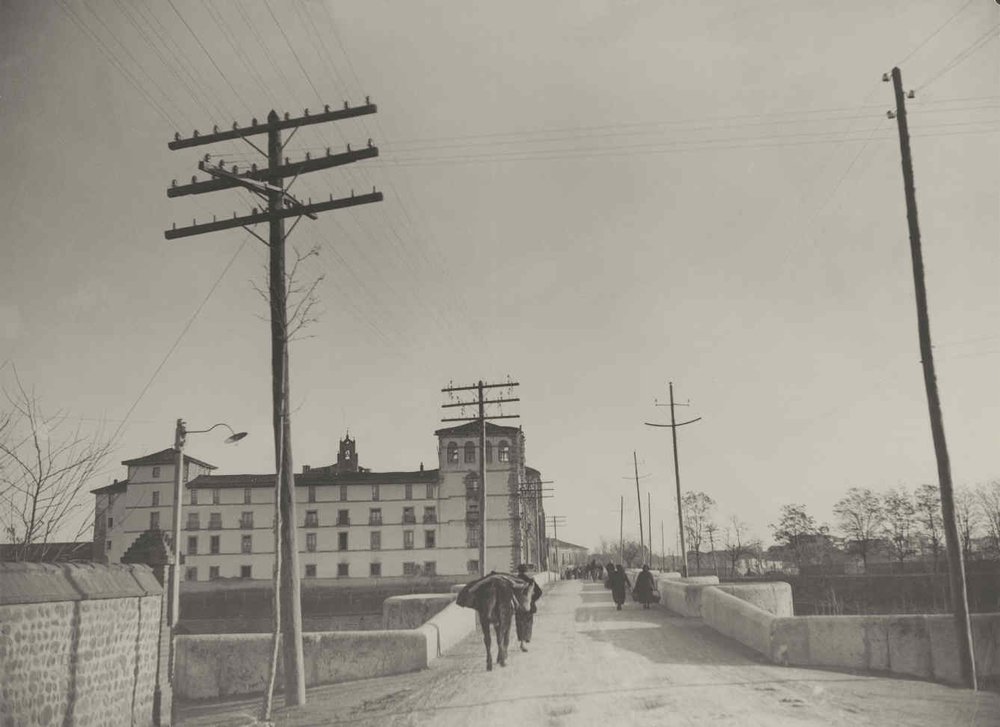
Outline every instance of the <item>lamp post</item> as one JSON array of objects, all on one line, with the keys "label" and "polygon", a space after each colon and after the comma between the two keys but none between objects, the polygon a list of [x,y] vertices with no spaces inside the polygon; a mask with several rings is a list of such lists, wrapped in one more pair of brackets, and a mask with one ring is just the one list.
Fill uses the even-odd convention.
[{"label": "lamp post", "polygon": [[173,518],[172,523],[174,563],[171,576],[171,596],[169,621],[172,630],[176,627],[179,619],[179,593],[181,554],[181,526],[182,492],[184,480],[184,447],[187,434],[207,433],[221,426],[227,428],[231,434],[225,441],[226,444],[234,443],[247,436],[247,432],[235,432],[228,424],[218,423],[205,430],[187,430],[185,423],[181,418],[176,421],[174,448],[176,452],[176,458],[174,478],[173,507]]}]

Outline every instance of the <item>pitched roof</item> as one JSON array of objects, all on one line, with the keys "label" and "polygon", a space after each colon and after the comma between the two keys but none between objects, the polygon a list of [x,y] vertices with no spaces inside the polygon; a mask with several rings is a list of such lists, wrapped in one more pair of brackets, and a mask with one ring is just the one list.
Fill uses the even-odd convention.
[{"label": "pitched roof", "polygon": [[557,543],[559,548],[588,551],[588,548],[553,538],[546,538],[551,547],[556,547]]},{"label": "pitched roof", "polygon": [[[435,436],[441,436],[445,435],[454,436],[471,436],[479,434],[479,424],[477,420],[456,426],[442,429],[440,429],[434,432]],[[518,435],[522,430],[518,427],[512,427],[496,425],[488,421],[485,423],[487,436],[508,436],[513,437]]]},{"label": "pitched roof", "polygon": [[91,490],[91,494],[107,494],[120,492],[124,492],[127,489],[128,479],[120,481],[116,480],[111,484],[97,489]]},{"label": "pitched roof", "polygon": [[[124,461],[120,463],[126,466],[174,464],[176,460],[177,451],[173,448],[168,448],[163,450],[137,458]],[[203,467],[214,470],[216,467],[208,463],[186,455],[184,457],[186,463],[191,462]]]},{"label": "pitched roof", "polygon": [[[348,472],[340,473],[311,471],[294,475],[295,487],[317,485],[430,483],[438,480],[438,469],[407,472]],[[201,489],[259,487],[274,487],[274,474],[260,474],[202,475],[189,481],[185,487]]]}]

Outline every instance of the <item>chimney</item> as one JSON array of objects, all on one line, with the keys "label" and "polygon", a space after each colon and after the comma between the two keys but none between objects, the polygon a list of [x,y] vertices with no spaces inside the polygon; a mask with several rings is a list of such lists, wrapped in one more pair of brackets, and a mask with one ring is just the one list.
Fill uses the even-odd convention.
[{"label": "chimney", "polygon": [[420,468],[419,468],[422,473],[424,470],[424,465],[422,461],[420,464]]},{"label": "chimney", "polygon": [[308,465],[303,465],[303,466],[302,470],[303,474],[308,473],[311,469],[312,468]]}]

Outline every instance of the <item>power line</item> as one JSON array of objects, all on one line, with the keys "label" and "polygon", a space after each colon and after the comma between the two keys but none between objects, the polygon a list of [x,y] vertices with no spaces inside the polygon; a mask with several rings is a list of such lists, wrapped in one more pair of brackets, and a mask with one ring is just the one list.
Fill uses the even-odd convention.
[{"label": "power line", "polygon": [[914,48],[903,58],[893,65],[900,66],[912,57],[924,47],[970,6],[976,0],[967,0],[968,1],[956,11],[943,23],[939,26],[928,36]]},{"label": "power line", "polygon": [[997,37],[994,33],[1000,28],[1000,24],[996,24],[975,40],[945,64],[942,68],[923,83],[915,90],[920,91],[926,88],[944,75],[952,70],[970,57],[976,52]]}]

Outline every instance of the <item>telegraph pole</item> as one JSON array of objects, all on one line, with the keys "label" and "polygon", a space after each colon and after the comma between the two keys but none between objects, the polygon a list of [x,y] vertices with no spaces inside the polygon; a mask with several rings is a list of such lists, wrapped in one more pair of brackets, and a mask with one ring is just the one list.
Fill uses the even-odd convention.
[{"label": "telegraph pole", "polygon": [[641,498],[638,473],[637,468],[637,458],[635,450],[633,453],[637,499],[638,507],[638,517],[640,533],[640,557],[641,555],[641,551],[645,546],[645,540],[643,528],[642,510],[641,503]]},{"label": "telegraph pole", "polygon": [[651,514],[651,501],[649,492],[647,489],[647,512],[648,534],[649,554],[650,556],[649,563],[652,568],[653,556],[653,550],[652,546],[653,538],[653,530]]},{"label": "telegraph pole", "polygon": [[623,494],[620,498],[620,542],[619,561],[621,565],[625,561],[623,556],[624,552],[623,525],[624,503],[624,498]]},{"label": "telegraph pole", "polygon": [[561,574],[561,563],[559,557],[559,555],[558,524],[565,524],[565,516],[557,515],[551,515],[546,518],[550,520],[553,527],[554,539],[555,546],[557,574]]},{"label": "telegraph pole", "polygon": [[661,519],[661,551],[660,566],[660,570],[663,571],[665,563],[665,548],[664,531],[663,522]]},{"label": "telegraph pole", "polygon": [[675,418],[675,406],[672,382],[669,382],[671,425],[662,424],[644,423],[648,426],[659,427],[670,427],[672,435],[673,451],[678,520],[680,551],[683,578],[688,576],[687,554],[684,533],[684,529],[682,499],[680,481],[676,429],[680,427],[699,421],[701,417],[677,424]]},{"label": "telegraph pole", "polygon": [[[329,122],[376,113],[377,107],[366,98],[365,105],[351,109],[345,101],[343,110],[332,110],[327,105],[321,113],[310,115],[306,109],[301,117],[292,118],[286,113],[283,119],[272,109],[263,125],[253,119],[250,126],[221,131],[215,126],[212,133],[182,138],[178,133],[168,146],[172,151],[232,140],[242,140],[267,157],[267,168],[260,170],[255,164],[242,173],[235,166],[227,170],[221,159],[217,166],[209,164],[210,154],[198,166],[212,178],[200,181],[193,176],[190,184],[178,185],[175,180],[167,191],[168,197],[194,195],[226,189],[244,188],[261,197],[267,204],[261,212],[255,207],[250,214],[198,224],[195,219],[190,226],[179,228],[175,225],[164,233],[167,240],[241,227],[269,247],[269,290],[271,321],[272,407],[278,500],[276,506],[279,519],[280,542],[275,545],[276,569],[280,574],[280,605],[286,705],[300,705],[306,702],[294,488],[289,406],[287,287],[285,267],[285,244],[287,237],[284,226],[285,218],[296,217],[292,230],[304,216],[316,220],[319,212],[382,201],[382,194],[375,191],[366,194],[316,203],[303,203],[289,194],[284,179],[377,156],[379,150],[369,142],[366,148],[333,155],[328,148],[326,156],[292,163],[281,157],[283,130]],[[267,240],[253,231],[250,226],[268,223],[269,232]],[[267,136],[266,153],[250,139],[263,133]]]},{"label": "telegraph pole", "polygon": [[[519,484],[519,498],[522,503],[532,503],[531,508],[526,504],[522,505],[525,517],[521,518],[523,522],[523,528],[519,528],[519,532],[523,530],[523,539],[525,543],[530,542],[529,528],[535,529],[536,533],[535,542],[536,568],[541,568],[541,528],[539,528],[539,520],[542,513],[542,500],[551,498],[553,496],[545,493],[552,492],[554,488],[542,487],[546,484],[553,484],[555,481],[524,481]],[[529,559],[531,555],[530,549],[526,548]]]},{"label": "telegraph pole", "polygon": [[[931,429],[937,464],[943,520],[949,561],[950,590],[952,599],[960,665],[964,684],[974,691],[978,688],[970,617],[969,613],[963,552],[960,544],[955,514],[951,473],[933,357],[929,324],[929,315],[916,202],[914,180],[905,105],[905,100],[900,69],[894,66],[891,73],[896,105],[896,117],[900,142],[902,169],[915,291],[918,326],[919,343]],[[887,73],[882,80],[888,81]]]},{"label": "telegraph pole", "polygon": [[443,418],[443,422],[462,421],[473,421],[478,423],[479,447],[479,491],[478,495],[480,515],[479,560],[479,576],[483,577],[486,573],[487,537],[487,504],[485,466],[486,440],[486,420],[494,419],[518,418],[520,415],[506,415],[500,414],[487,416],[485,406],[490,405],[500,405],[504,403],[519,402],[520,398],[500,398],[489,400],[485,399],[484,390],[498,388],[511,388],[520,384],[510,381],[500,384],[488,384],[480,380],[475,385],[459,387],[450,386],[442,389],[442,393],[447,393],[453,396],[455,392],[468,391],[475,391],[477,395],[476,401],[454,402],[442,405],[443,408],[476,406],[478,415],[474,417],[465,417]]}]

